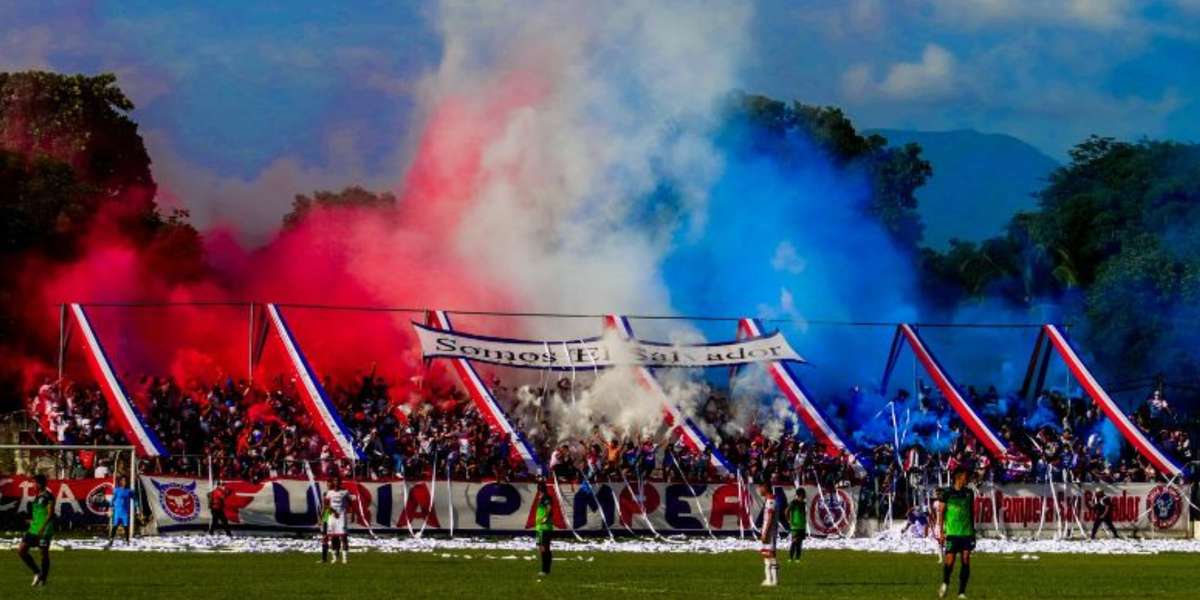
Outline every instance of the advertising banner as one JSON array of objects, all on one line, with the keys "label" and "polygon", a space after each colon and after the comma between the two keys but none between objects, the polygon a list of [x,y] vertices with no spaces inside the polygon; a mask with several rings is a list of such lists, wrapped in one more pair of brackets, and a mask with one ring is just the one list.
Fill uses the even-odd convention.
[{"label": "advertising banner", "polygon": [[[109,520],[109,505],[112,493],[112,479],[52,480],[48,482],[49,490],[56,500],[56,516],[60,525],[106,525]],[[29,506],[35,497],[33,478],[22,476],[8,476],[0,474],[0,524],[9,529],[20,529],[29,516]]]},{"label": "advertising banner", "polygon": [[1078,538],[1082,530],[1089,536],[1096,516],[1097,492],[1103,491],[1111,502],[1113,526],[1123,535],[1136,534],[1140,537],[1173,537],[1190,535],[1190,524],[1187,486],[1149,483],[1136,483],[1115,485],[1099,484],[1055,484],[1053,490],[1047,483],[994,486],[983,486],[978,490],[975,501],[976,530],[983,535],[995,534],[997,529],[1012,537],[1049,537],[1062,530]]},{"label": "advertising banner", "polygon": [[[567,484],[551,488],[555,529],[567,537],[574,531],[582,536],[634,534],[753,534],[763,506],[756,493],[734,483],[707,484],[651,483],[642,484],[597,484],[594,489]],[[344,483],[355,499],[350,509],[351,530],[365,532],[368,524],[373,532],[432,532],[470,535],[491,534],[517,534],[532,530],[536,507],[534,503],[536,485],[528,483],[466,482],[421,482],[394,480]],[[315,530],[326,483],[295,479],[273,479],[257,483],[226,482],[225,514],[234,527],[265,530]],[[143,476],[142,480],[159,532],[207,528],[210,518],[208,482],[201,479]],[[827,490],[823,497],[815,487],[806,487],[806,508],[811,536],[848,536],[854,532],[858,488]],[[777,486],[775,499],[781,508],[794,495],[792,486]]]}]

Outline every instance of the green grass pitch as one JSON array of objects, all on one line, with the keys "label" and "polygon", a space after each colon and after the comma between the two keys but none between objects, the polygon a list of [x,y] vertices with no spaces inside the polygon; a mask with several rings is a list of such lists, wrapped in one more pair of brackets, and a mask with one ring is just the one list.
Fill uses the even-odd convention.
[{"label": "green grass pitch", "polygon": [[[552,576],[539,583],[535,560],[499,559],[513,552],[460,550],[430,553],[356,553],[348,565],[320,565],[313,554],[167,554],[85,551],[54,552],[49,588],[30,589],[31,576],[12,552],[0,563],[0,597],[7,598],[237,599],[264,598],[478,598],[482,599],[709,598],[777,597],[878,599],[935,598],[941,572],[932,555],[888,554],[830,550],[807,552],[800,564],[781,563],[779,589],[761,589],[762,562],[753,552],[718,554],[557,553]],[[1039,560],[1021,560],[1018,556],[977,554],[973,562],[969,598],[1200,598],[1200,557],[1186,554],[1103,556],[1042,554]]]}]

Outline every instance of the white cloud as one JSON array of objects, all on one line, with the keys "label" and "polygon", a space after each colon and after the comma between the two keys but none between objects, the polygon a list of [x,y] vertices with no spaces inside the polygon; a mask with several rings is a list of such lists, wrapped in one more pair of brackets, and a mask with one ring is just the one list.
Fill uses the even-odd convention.
[{"label": "white cloud", "polygon": [[935,0],[933,8],[934,14],[938,19],[964,27],[988,27],[1000,24],[1018,24],[1026,26],[1041,26],[1048,25],[1104,31],[1127,27],[1139,20],[1138,5],[1130,0]]},{"label": "white cloud", "polygon": [[795,274],[803,273],[807,266],[807,261],[799,255],[794,245],[787,241],[783,241],[777,247],[771,263],[774,270]]},{"label": "white cloud", "polygon": [[918,62],[896,62],[887,67],[885,76],[879,81],[875,80],[871,67],[865,63],[852,66],[841,77],[841,90],[844,97],[852,101],[879,99],[899,101],[925,101],[942,99],[953,94],[957,85],[957,60],[952,53],[937,44],[929,43],[925,47]]},{"label": "white cloud", "polygon": [[879,86],[884,95],[897,99],[913,99],[945,96],[954,89],[955,65],[956,61],[953,55],[943,47],[931,43],[926,46],[922,54],[920,62],[902,62],[894,64],[889,68],[887,76]]}]

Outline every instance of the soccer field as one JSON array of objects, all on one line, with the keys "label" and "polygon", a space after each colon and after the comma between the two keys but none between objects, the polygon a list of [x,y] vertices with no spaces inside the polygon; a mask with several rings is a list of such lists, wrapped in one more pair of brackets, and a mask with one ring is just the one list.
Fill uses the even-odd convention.
[{"label": "soccer field", "polygon": [[[5,598],[48,597],[214,599],[225,598],[335,598],[472,597],[494,599],[519,598],[685,598],[793,597],[874,599],[935,598],[941,570],[931,555],[873,553],[838,550],[809,551],[800,564],[782,563],[779,589],[761,589],[762,563],[753,552],[714,554],[557,553],[553,574],[540,583],[535,576],[537,562],[523,558],[533,554],[491,550],[420,553],[359,552],[348,565],[319,565],[315,554],[246,554],[110,552],[77,550],[54,552],[50,586],[44,590],[29,588],[31,577],[13,554],[6,554],[0,568]],[[1019,555],[976,555],[968,596],[977,598],[1196,598],[1200,577],[1196,554],[1122,555],[1042,554],[1038,560],[1022,560]]]}]

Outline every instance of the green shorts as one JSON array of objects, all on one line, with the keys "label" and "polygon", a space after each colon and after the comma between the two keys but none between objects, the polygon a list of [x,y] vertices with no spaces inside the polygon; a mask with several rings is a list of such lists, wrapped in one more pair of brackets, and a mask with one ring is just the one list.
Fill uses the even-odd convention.
[{"label": "green shorts", "polygon": [[945,547],[944,552],[947,554],[955,554],[966,551],[974,551],[976,540],[975,536],[946,536],[945,541]]},{"label": "green shorts", "polygon": [[535,531],[535,535],[536,545],[541,546],[549,546],[553,536],[553,531]]}]

